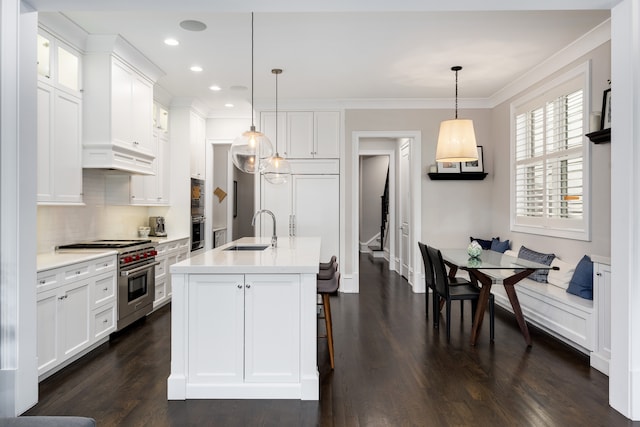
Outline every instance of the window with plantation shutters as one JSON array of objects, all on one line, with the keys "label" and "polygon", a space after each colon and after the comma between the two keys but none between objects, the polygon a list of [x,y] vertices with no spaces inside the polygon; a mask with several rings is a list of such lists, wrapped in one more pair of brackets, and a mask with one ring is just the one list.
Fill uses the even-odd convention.
[{"label": "window with plantation shutters", "polygon": [[587,118],[586,72],[573,75],[552,87],[546,87],[517,106],[512,105],[512,183],[511,206],[512,230],[531,233],[586,240],[590,238],[588,215],[588,145],[584,137]]}]

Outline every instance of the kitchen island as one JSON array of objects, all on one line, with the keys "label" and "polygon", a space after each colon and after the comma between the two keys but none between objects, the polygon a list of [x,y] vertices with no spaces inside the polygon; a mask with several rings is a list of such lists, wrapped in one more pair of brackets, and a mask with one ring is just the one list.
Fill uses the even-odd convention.
[{"label": "kitchen island", "polygon": [[319,376],[317,367],[316,276],[319,268],[320,238],[286,237],[279,240],[276,248],[270,247],[270,238],[244,238],[208,251],[171,266],[173,289],[171,331],[171,371],[168,381],[168,400],[201,399],[288,399],[319,400]]}]

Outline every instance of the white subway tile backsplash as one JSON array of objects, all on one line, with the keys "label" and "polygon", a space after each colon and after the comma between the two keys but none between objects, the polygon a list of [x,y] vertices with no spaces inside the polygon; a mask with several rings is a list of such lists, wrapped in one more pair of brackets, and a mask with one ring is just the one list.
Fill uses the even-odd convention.
[{"label": "white subway tile backsplash", "polygon": [[38,253],[48,252],[54,250],[56,246],[85,240],[106,239],[123,239],[138,238],[137,230],[140,225],[148,225],[148,208],[135,206],[111,206],[105,204],[105,177],[108,171],[85,169],[83,173],[83,197],[85,206],[38,206],[37,219]]}]

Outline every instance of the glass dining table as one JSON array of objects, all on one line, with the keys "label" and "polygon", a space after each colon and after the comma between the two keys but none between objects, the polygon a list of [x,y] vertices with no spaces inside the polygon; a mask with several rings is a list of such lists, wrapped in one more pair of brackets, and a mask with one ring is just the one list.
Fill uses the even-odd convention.
[{"label": "glass dining table", "polygon": [[446,264],[450,267],[449,276],[454,277],[458,269],[468,271],[471,282],[477,286],[480,282],[481,289],[472,329],[471,344],[475,346],[477,342],[492,285],[496,283],[504,286],[518,324],[527,346],[531,346],[531,339],[528,328],[521,309],[516,292],[515,285],[538,269],[551,270],[551,266],[514,257],[490,250],[483,250],[479,257],[473,258],[469,256],[466,249],[441,249],[442,256]]}]

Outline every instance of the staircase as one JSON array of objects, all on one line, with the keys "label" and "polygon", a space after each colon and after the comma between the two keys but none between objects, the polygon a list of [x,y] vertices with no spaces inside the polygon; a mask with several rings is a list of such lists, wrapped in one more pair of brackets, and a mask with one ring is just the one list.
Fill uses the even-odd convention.
[{"label": "staircase", "polygon": [[372,256],[376,258],[384,256],[384,249],[387,239],[388,233],[388,229],[387,225],[389,220],[389,168],[387,172],[383,195],[381,197],[381,222],[380,233],[374,244],[369,245],[368,247],[371,251]]}]

